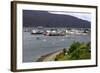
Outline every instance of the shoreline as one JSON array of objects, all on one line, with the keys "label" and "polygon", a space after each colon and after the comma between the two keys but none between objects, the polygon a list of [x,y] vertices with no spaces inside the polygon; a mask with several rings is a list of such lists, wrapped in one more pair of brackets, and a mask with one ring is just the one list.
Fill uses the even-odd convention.
[{"label": "shoreline", "polygon": [[38,61],[37,59],[36,62],[40,62],[47,61],[54,61],[55,57],[62,52],[63,52],[63,49],[61,49],[47,54],[46,55],[42,55],[39,59],[38,57]]}]

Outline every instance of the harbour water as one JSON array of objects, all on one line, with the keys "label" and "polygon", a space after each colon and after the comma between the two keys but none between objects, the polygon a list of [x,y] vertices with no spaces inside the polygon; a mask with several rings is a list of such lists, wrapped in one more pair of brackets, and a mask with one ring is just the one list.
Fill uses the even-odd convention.
[{"label": "harbour water", "polygon": [[29,33],[31,32],[23,32],[23,62],[35,62],[40,56],[53,52],[64,48],[68,48],[73,42],[74,41],[85,42],[89,42],[91,38],[90,35],[86,34],[88,35],[84,35],[80,34],[82,35],[77,35],[73,34],[64,36],[52,36],[38,35],[33,35]]}]

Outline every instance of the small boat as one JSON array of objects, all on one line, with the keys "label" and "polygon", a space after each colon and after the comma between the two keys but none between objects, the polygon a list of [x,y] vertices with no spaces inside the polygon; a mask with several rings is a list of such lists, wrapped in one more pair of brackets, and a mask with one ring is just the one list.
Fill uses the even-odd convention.
[{"label": "small boat", "polygon": [[41,38],[37,37],[35,38],[38,40]]},{"label": "small boat", "polygon": [[47,36],[65,36],[67,34],[63,33],[49,33],[45,32],[44,35]]}]

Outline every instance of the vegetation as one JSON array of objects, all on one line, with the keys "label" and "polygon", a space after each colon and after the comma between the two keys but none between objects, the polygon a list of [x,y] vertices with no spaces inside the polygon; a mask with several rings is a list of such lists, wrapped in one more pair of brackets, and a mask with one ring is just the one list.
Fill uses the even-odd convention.
[{"label": "vegetation", "polygon": [[91,51],[90,42],[86,43],[82,42],[83,43],[77,42],[73,42],[68,49],[64,48],[62,53],[58,54],[55,59],[55,61],[64,60],[75,60],[86,59],[90,59],[91,57]]}]

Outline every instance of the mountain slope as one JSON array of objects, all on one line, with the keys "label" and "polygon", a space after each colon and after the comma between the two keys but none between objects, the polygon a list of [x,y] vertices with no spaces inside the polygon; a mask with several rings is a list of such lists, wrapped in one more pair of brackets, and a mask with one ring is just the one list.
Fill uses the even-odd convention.
[{"label": "mountain slope", "polygon": [[82,28],[90,28],[90,24],[91,24],[89,21],[83,20],[73,16],[69,15],[61,15],[48,13],[47,11],[39,11],[27,10],[23,10],[23,26],[26,27],[35,27],[39,26],[48,27],[67,27]]}]

